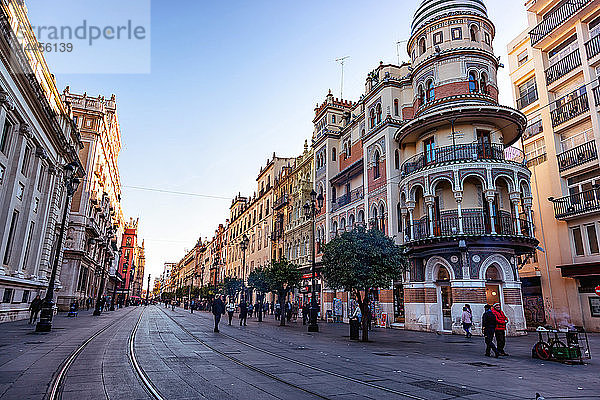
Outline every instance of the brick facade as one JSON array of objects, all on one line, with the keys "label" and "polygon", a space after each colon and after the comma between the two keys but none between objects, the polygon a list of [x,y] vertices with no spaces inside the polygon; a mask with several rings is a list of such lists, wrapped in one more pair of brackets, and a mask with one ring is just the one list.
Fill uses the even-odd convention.
[{"label": "brick facade", "polygon": [[453,301],[457,303],[465,303],[484,304],[486,301],[486,293],[485,288],[452,288]]},{"label": "brick facade", "polygon": [[505,304],[512,305],[522,305],[522,301],[521,292],[519,289],[510,288],[506,288],[505,290],[504,288],[504,300]]}]

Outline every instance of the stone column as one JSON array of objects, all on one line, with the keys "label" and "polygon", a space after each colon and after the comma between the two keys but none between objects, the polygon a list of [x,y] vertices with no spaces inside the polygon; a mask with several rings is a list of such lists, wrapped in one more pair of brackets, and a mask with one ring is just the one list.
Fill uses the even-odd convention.
[{"label": "stone column", "polygon": [[491,234],[496,234],[495,220],[494,215],[494,210],[493,206],[495,199],[495,192],[493,191],[489,191],[485,194],[489,207],[490,224],[491,228]]},{"label": "stone column", "polygon": [[520,193],[518,192],[514,192],[509,194],[510,200],[514,208],[515,218],[515,223],[514,225],[516,230],[515,234],[517,235],[521,235],[522,234],[521,230],[521,226],[519,216],[519,211]]},{"label": "stone column", "polygon": [[433,196],[426,196],[425,198],[425,202],[427,206],[428,211],[429,227],[429,236],[432,237],[434,236],[433,214],[434,200]]},{"label": "stone column", "polygon": [[464,226],[462,212],[462,206],[463,192],[454,192],[454,195],[456,200],[457,206],[458,220],[459,230],[459,234],[463,234],[464,232]]},{"label": "stone column", "polygon": [[409,231],[410,236],[409,238],[412,242],[414,239],[414,210],[416,205],[414,201],[411,201],[407,203],[408,207],[409,218],[409,222],[410,226]]},{"label": "stone column", "polygon": [[524,200],[523,205],[526,211],[527,215],[528,227],[529,234],[532,238],[533,237],[533,233],[534,225],[532,211],[532,204],[533,200],[532,197],[525,197]]},{"label": "stone column", "polygon": [[402,238],[403,244],[406,240],[406,219],[408,212],[407,208],[402,208],[401,210],[401,214],[399,224],[399,230],[402,236]]}]

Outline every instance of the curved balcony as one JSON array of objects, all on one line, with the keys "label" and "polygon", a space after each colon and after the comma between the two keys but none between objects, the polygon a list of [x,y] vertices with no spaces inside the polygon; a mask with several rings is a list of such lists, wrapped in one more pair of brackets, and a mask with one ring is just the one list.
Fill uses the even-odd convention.
[{"label": "curved balcony", "polygon": [[431,224],[428,216],[415,220],[412,226],[407,226],[405,230],[406,241],[410,243],[427,239],[440,238],[453,238],[467,236],[480,236],[487,235],[510,236],[521,237],[533,239],[533,231],[529,221],[521,218],[516,218],[512,216],[510,212],[502,211],[497,215],[492,218],[481,209],[464,209],[460,218],[456,210],[446,211],[441,214],[439,218],[434,218]]},{"label": "curved balcony", "polygon": [[403,163],[401,171],[404,176],[411,174],[424,168],[445,163],[461,161],[485,161],[483,160],[495,161],[514,162],[525,166],[525,157],[523,152],[517,148],[511,147],[506,148],[500,144],[483,144],[476,142],[475,143],[461,144],[437,148],[430,151],[419,153]]}]

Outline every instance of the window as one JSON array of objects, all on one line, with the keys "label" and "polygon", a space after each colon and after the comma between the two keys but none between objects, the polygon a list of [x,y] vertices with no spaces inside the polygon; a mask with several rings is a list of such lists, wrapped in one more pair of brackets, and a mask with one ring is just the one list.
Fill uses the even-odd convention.
[{"label": "window", "polygon": [[435,90],[433,82],[433,80],[429,80],[426,85],[427,87],[427,102],[430,102],[435,100]]},{"label": "window", "polygon": [[475,42],[478,41],[477,35],[478,31],[478,27],[476,25],[472,25],[470,28],[470,40]]},{"label": "window", "polygon": [[131,246],[132,242],[132,241],[131,237],[127,237],[126,242],[126,246]]},{"label": "window", "polygon": [[599,35],[600,35],[600,17],[599,17],[594,20],[590,22],[588,26],[590,39],[592,39]]},{"label": "window", "polygon": [[43,190],[44,178],[45,172],[46,170],[44,165],[40,165],[38,180],[37,190],[41,192]]},{"label": "window", "polygon": [[376,150],[374,156],[374,164],[373,168],[374,172],[374,179],[376,179],[380,177],[380,154],[378,150]]},{"label": "window", "polygon": [[13,298],[14,290],[15,289],[9,288],[5,288],[4,291],[2,302],[5,303],[11,303]]},{"label": "window", "polygon": [[419,42],[420,55],[424,54],[426,51],[426,42],[424,37],[420,39]]},{"label": "window", "polygon": [[489,34],[490,33],[485,32],[484,38],[485,44],[490,45],[491,45],[491,38]]},{"label": "window", "polygon": [[584,254],[583,242],[580,227],[576,227],[571,229],[572,236],[573,238],[573,243],[576,257],[577,256],[583,256]]},{"label": "window", "polygon": [[358,222],[362,224],[363,222],[364,224],[364,211],[362,210],[360,210],[358,214]]},{"label": "window", "polygon": [[27,145],[25,148],[23,160],[21,168],[21,171],[22,175],[27,176],[28,172],[29,163],[30,163],[31,152],[31,148]]},{"label": "window", "polygon": [[353,214],[352,213],[349,217],[348,221],[350,227],[354,227],[355,222],[355,218]]},{"label": "window", "polygon": [[526,50],[522,52],[517,56],[517,60],[518,66],[522,66],[524,64],[528,61],[528,51]]},{"label": "window", "polygon": [[3,261],[4,265],[8,265],[10,261],[13,244],[15,232],[18,221],[19,215],[19,211],[15,210],[14,209],[12,217],[8,235],[8,239],[6,248]]},{"label": "window", "polygon": [[472,72],[469,72],[469,89],[470,93],[474,93],[478,92],[478,85],[476,73],[474,71],[470,71]]},{"label": "window", "polygon": [[372,108],[370,111],[370,128],[373,128],[375,126],[376,122],[375,110]]},{"label": "window", "polygon": [[425,103],[425,95],[424,91],[423,86],[419,86],[418,92],[419,104],[421,104],[421,105]]},{"label": "window", "polygon": [[487,85],[487,77],[485,73],[483,73],[481,74],[480,83],[480,89],[481,93],[488,94]]},{"label": "window", "polygon": [[597,254],[600,252],[599,249],[597,234],[595,224],[590,224],[592,225],[586,225],[587,236],[589,247],[590,253],[593,254]]},{"label": "window", "polygon": [[546,154],[545,139],[542,137],[528,144],[526,144],[524,148],[525,150],[526,160],[530,160],[541,155]]},{"label": "window", "polygon": [[517,108],[521,109],[527,106],[532,103],[538,99],[537,86],[534,76],[522,84],[518,86],[518,92],[519,98],[517,101]]},{"label": "window", "polygon": [[400,163],[399,150],[395,150],[395,169],[399,169],[400,167]]},{"label": "window", "polygon": [[23,267],[26,268],[27,266],[28,261],[31,248],[33,233],[34,235],[35,226],[35,222],[31,221],[30,223],[30,227],[27,240],[26,245],[25,253],[23,263]]},{"label": "window", "polygon": [[29,303],[30,293],[32,293],[28,290],[24,290],[23,293],[21,302],[24,303]]},{"label": "window", "polygon": [[336,147],[332,148],[332,161],[336,161],[336,148],[334,148]]},{"label": "window", "polygon": [[443,32],[442,31],[434,33],[433,38],[433,44],[436,45],[441,44],[443,41]]},{"label": "window", "polygon": [[399,116],[399,103],[398,99],[395,99],[394,102],[394,114],[395,116]]},{"label": "window", "polygon": [[2,184],[4,179],[5,173],[5,167],[2,165],[0,165],[0,185]]},{"label": "window", "polygon": [[435,162],[436,155],[435,148],[435,137],[431,137],[424,140],[425,161],[426,163],[430,163]]},{"label": "window", "polygon": [[332,203],[336,203],[337,193],[336,195],[336,190],[335,186],[332,186],[332,191],[331,189],[332,195]]},{"label": "window", "polygon": [[560,44],[548,52],[549,64],[551,66],[557,63],[563,59],[578,48],[577,38],[576,34],[570,37]]},{"label": "window", "polygon": [[381,123],[382,119],[382,108],[381,103],[379,103],[376,108],[377,116],[377,122],[378,124]]},{"label": "window", "polygon": [[596,296],[597,297],[589,297],[590,310],[591,316],[596,318],[600,316],[600,297]]},{"label": "window", "polygon": [[455,28],[452,28],[451,30],[451,34],[452,40],[461,40],[462,38],[462,29],[459,27]]},{"label": "window", "polygon": [[7,120],[5,120],[5,122],[0,140],[0,151],[6,155],[8,155],[8,145],[13,125]]}]

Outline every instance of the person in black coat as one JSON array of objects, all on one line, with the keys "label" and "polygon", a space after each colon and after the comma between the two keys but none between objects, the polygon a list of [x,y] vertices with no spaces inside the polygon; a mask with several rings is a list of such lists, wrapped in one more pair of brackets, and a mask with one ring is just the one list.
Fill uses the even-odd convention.
[{"label": "person in black coat", "polygon": [[239,316],[240,320],[240,326],[246,326],[246,322],[248,313],[248,307],[246,302],[243,298],[240,304],[239,303],[240,312]]},{"label": "person in black coat", "polygon": [[497,323],[495,315],[491,312],[491,306],[486,304],[485,307],[485,311],[482,317],[482,324],[483,332],[485,339],[486,347],[486,351],[485,355],[489,357],[491,356],[491,351],[493,350],[496,358],[498,358],[499,354],[497,349],[493,342]]},{"label": "person in black coat", "polygon": [[225,312],[225,306],[221,296],[217,295],[214,300],[212,304],[212,312],[214,316],[215,325],[214,330],[215,333],[218,333],[219,331],[218,327],[221,317]]}]

